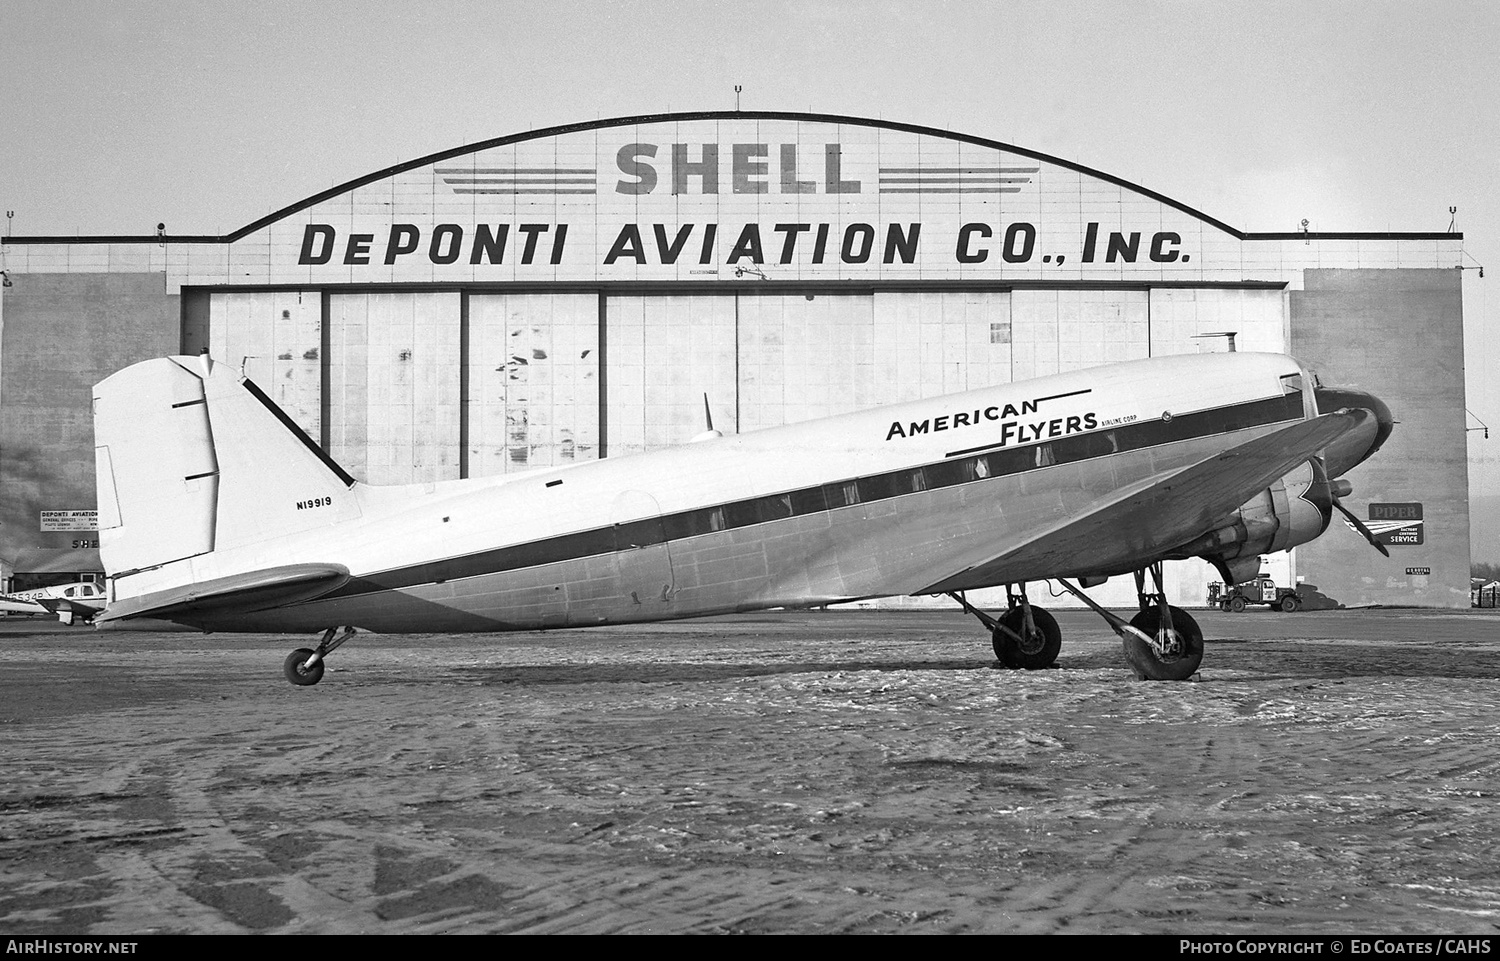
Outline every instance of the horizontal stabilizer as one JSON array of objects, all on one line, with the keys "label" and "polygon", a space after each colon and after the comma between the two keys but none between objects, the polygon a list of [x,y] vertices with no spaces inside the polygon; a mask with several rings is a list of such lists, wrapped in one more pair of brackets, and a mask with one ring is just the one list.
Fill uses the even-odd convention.
[{"label": "horizontal stabilizer", "polygon": [[190,620],[195,613],[210,613],[228,606],[246,612],[310,600],[337,589],[350,579],[347,567],[335,564],[295,564],[218,578],[133,597],[111,604],[95,620],[100,623],[130,618],[147,617],[172,620]]}]

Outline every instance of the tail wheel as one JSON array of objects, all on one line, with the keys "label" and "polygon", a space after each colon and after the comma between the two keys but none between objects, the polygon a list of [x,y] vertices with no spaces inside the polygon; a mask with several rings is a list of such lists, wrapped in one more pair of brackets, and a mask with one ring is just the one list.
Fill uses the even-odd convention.
[{"label": "tail wheel", "polygon": [[293,685],[306,686],[317,684],[321,679],[324,673],[324,663],[321,658],[309,668],[305,666],[308,659],[314,655],[313,649],[296,649],[288,656],[284,663],[284,672],[286,677]]},{"label": "tail wheel", "polygon": [[1176,607],[1169,607],[1172,624],[1170,632],[1162,632],[1160,613],[1154,606],[1137,614],[1130,623],[1131,627],[1156,640],[1156,645],[1148,644],[1140,638],[1126,631],[1122,636],[1126,660],[1140,677],[1152,680],[1186,680],[1197,671],[1204,653],[1203,634],[1195,620],[1185,611]]},{"label": "tail wheel", "polygon": [[1031,611],[1036,632],[1028,637],[1024,628],[1024,611],[1018,607],[1010,609],[998,619],[1000,623],[1024,639],[1020,642],[997,628],[992,633],[992,643],[996,655],[1005,666],[1014,669],[1038,670],[1050,667],[1055,661],[1061,648],[1061,631],[1054,617],[1044,609],[1032,606]]}]

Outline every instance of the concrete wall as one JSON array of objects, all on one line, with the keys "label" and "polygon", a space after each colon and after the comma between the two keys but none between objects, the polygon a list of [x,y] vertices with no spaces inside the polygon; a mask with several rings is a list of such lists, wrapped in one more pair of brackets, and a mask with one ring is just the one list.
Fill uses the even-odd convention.
[{"label": "concrete wall", "polygon": [[11,273],[14,286],[6,290],[2,302],[5,348],[0,358],[0,491],[0,553],[9,556],[24,548],[72,548],[75,540],[96,540],[95,533],[39,533],[40,510],[91,509],[95,508],[94,453],[91,398],[93,384],[126,365],[179,350],[179,297],[168,291],[162,273],[71,274],[67,273]]},{"label": "concrete wall", "polygon": [[[1369,503],[1419,503],[1423,505],[1424,544],[1390,546],[1391,559],[1381,558],[1338,519],[1325,537],[1297,549],[1296,571],[1326,595],[1348,605],[1397,604],[1467,607],[1470,558],[1462,308],[1459,271],[1450,269],[1346,270],[1307,270],[1302,291],[1291,291],[1292,353],[1317,370],[1325,383],[1369,389],[1388,403],[1398,424],[1380,454],[1348,475],[1355,491],[1343,502],[1363,520],[1369,518]],[[1430,574],[1407,573],[1407,568],[1430,569]]]}]

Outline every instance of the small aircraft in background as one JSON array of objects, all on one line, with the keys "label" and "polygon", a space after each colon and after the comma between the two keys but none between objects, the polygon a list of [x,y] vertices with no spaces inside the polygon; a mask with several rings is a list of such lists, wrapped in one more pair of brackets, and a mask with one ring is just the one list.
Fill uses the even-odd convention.
[{"label": "small aircraft in background", "polygon": [[[878,596],[947,594],[982,622],[1003,665],[1034,670],[1054,663],[1062,641],[1055,618],[1027,598],[1026,581],[1053,579],[1099,613],[1122,639],[1127,664],[1141,678],[1190,678],[1203,658],[1203,634],[1190,614],[1167,603],[1160,581],[1163,561],[1203,556],[1233,584],[1255,574],[1260,556],[1320,537],[1352,488],[1341,476],[1378,450],[1393,429],[1390,411],[1371,394],[1323,387],[1296,359],[1276,354],[1231,353],[1164,357],[1112,365],[726,437],[711,431],[680,447],[504,476],[398,486],[361,484],[330,459],[252,382],[206,355],[146,360],[103,380],[94,391],[100,543],[110,602],[95,620],[100,627],[167,621],[206,631],[323,633],[317,646],[291,652],[283,667],[292,684],[317,684],[328,656],[358,629],[389,633],[515,631],[652,621],[775,608],[804,608]],[[1082,590],[1126,572],[1135,576],[1140,611],[1128,621],[1094,603]],[[967,603],[965,591],[1007,585],[1008,609],[994,616]]]},{"label": "small aircraft in background", "polygon": [[63,623],[88,622],[106,605],[105,591],[94,582],[79,582],[33,589],[0,595],[0,611],[21,614],[56,614]]}]

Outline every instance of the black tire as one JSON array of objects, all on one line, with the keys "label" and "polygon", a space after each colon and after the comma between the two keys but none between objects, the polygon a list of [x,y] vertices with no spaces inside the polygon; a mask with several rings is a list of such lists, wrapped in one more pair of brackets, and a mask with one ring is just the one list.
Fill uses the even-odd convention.
[{"label": "black tire", "polygon": [[[1126,660],[1139,677],[1151,680],[1186,680],[1197,672],[1204,652],[1203,635],[1195,620],[1185,611],[1176,607],[1169,607],[1176,650],[1164,656],[1157,653],[1152,646],[1127,632],[1122,638]],[[1130,622],[1131,626],[1149,636],[1156,636],[1160,627],[1160,616],[1157,608],[1153,607],[1137,614]]]},{"label": "black tire", "polygon": [[317,684],[321,679],[324,673],[324,662],[321,658],[310,668],[305,668],[304,664],[315,652],[310,649],[297,649],[288,656],[284,663],[284,672],[288,681],[295,685],[306,686]]},{"label": "black tire", "polygon": [[1246,600],[1242,596],[1237,596],[1230,599],[1228,609],[1232,613],[1240,613],[1244,612],[1247,606]]},{"label": "black tire", "polygon": [[1300,606],[1300,600],[1294,595],[1285,595],[1279,602],[1278,607],[1281,612],[1288,613],[1296,612]]},{"label": "black tire", "polygon": [[[1039,635],[1022,644],[999,629],[992,631],[992,645],[997,656],[1004,665],[1013,669],[1039,670],[1052,666],[1060,652],[1061,642],[1061,631],[1054,617],[1044,609],[1032,605],[1032,618]],[[1020,608],[1012,608],[999,618],[999,622],[1017,634],[1023,635],[1024,613]]]}]

